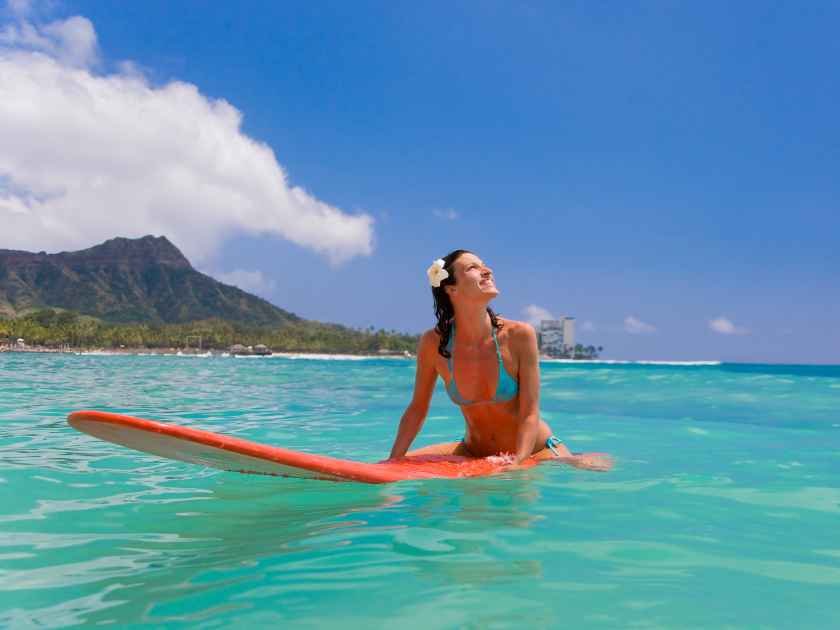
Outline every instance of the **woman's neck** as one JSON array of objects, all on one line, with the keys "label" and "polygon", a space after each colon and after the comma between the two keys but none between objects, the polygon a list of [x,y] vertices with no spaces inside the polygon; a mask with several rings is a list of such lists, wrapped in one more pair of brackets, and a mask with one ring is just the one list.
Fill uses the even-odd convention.
[{"label": "woman's neck", "polygon": [[492,322],[486,306],[482,304],[459,308],[455,315],[455,324],[459,340],[468,344],[478,343],[488,338],[492,332]]}]

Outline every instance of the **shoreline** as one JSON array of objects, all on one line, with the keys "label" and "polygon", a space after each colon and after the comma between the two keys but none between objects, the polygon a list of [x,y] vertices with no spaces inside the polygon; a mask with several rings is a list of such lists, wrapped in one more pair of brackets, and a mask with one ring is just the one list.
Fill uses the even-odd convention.
[{"label": "shoreline", "polygon": [[[416,355],[392,354],[356,354],[338,353],[274,352],[270,355],[232,355],[226,351],[214,351],[200,352],[191,350],[165,349],[95,349],[28,347],[24,349],[0,347],[0,356],[7,354],[60,354],[82,356],[153,356],[183,358],[223,358],[246,359],[267,359],[276,358],[297,360],[347,361],[396,360],[416,360]],[[632,365],[691,367],[713,367],[725,365],[759,365],[816,368],[835,367],[840,368],[839,363],[789,363],[758,361],[692,360],[654,360],[642,359],[636,360],[614,359],[555,359],[542,356],[539,360],[540,364],[621,366]]]},{"label": "shoreline", "polygon": [[336,360],[405,359],[415,359],[415,355],[402,353],[364,354],[278,351],[263,355],[255,354],[233,354],[225,350],[212,350],[202,351],[190,349],[166,348],[75,348],[67,347],[55,348],[39,346],[28,346],[23,348],[13,347],[0,347],[0,354],[61,354],[85,356],[162,356],[204,358],[268,359],[275,357],[293,359]]},{"label": "shoreline", "polygon": [[[83,356],[155,356],[201,358],[266,359],[277,358],[300,360],[343,360],[348,361],[383,360],[416,360],[416,355],[399,353],[389,354],[358,354],[314,352],[300,352],[280,351],[265,355],[245,354],[232,354],[228,351],[212,350],[201,352],[197,350],[172,348],[162,349],[133,348],[117,349],[87,348],[68,348],[25,347],[27,348],[0,348],[0,353],[43,354],[67,354]],[[724,363],[719,360],[678,361],[672,360],[628,360],[606,359],[558,359],[541,356],[538,362],[548,364],[557,364],[576,365],[583,364],[606,365],[662,365],[685,366],[716,366]]]}]

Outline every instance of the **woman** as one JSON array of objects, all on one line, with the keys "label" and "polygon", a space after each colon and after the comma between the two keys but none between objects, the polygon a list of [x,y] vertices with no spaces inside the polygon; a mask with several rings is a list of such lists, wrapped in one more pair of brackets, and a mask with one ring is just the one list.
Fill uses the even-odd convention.
[{"label": "woman", "polygon": [[415,386],[412,400],[402,417],[389,458],[403,457],[423,425],[438,375],[443,379],[450,398],[460,406],[466,423],[465,437],[461,441],[434,445],[413,451],[407,455],[459,455],[477,457],[504,456],[507,463],[518,464],[532,455],[539,459],[557,459],[579,467],[605,471],[613,465],[608,456],[601,454],[572,454],[539,416],[539,362],[536,333],[529,324],[500,318],[487,304],[498,295],[491,270],[477,255],[465,250],[455,250],[432,265],[428,272],[434,298],[437,326],[422,335],[418,347]]}]

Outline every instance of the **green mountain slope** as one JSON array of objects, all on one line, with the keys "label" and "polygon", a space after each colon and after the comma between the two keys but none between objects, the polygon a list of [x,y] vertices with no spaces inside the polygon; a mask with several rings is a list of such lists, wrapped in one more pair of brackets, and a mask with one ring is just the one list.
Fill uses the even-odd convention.
[{"label": "green mountain slope", "polygon": [[66,309],[93,316],[109,322],[177,323],[214,318],[257,325],[281,325],[301,321],[297,316],[235,287],[224,284],[194,269],[180,251],[165,237],[146,236],[138,239],[115,238],[85,250],[52,254],[7,250],[0,250],[0,315],[16,317],[36,309],[47,308]]}]

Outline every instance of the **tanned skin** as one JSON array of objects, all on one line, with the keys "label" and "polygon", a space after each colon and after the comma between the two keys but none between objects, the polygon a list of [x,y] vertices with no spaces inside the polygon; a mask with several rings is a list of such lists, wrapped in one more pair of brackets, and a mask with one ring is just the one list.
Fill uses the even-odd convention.
[{"label": "tanned skin", "polygon": [[508,402],[492,402],[499,376],[499,364],[492,336],[492,323],[486,305],[500,293],[494,282],[492,270],[475,254],[463,253],[452,265],[455,283],[445,287],[454,308],[457,333],[453,350],[455,378],[458,390],[465,399],[489,402],[461,407],[466,424],[465,441],[437,444],[412,451],[408,450],[424,423],[438,376],[449,384],[451,377],[447,360],[438,353],[440,336],[434,329],[424,332],[418,344],[415,383],[412,399],[402,417],[390,455],[391,459],[411,455],[461,455],[479,457],[506,455],[509,464],[516,465],[532,455],[539,459],[557,459],[577,467],[603,471],[612,467],[612,460],[603,453],[572,454],[562,443],[556,446],[559,456],[545,446],[553,432],[539,414],[540,375],[537,337],[533,327],[527,323],[499,318],[503,325],[497,334],[502,356],[503,367],[519,385],[518,394]]}]

